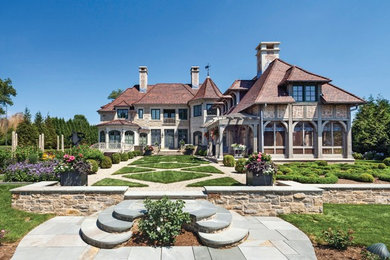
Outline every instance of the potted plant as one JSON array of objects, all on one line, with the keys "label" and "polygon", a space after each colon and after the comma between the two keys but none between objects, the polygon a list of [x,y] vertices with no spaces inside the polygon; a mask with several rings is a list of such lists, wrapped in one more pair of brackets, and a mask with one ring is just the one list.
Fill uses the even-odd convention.
[{"label": "potted plant", "polygon": [[88,182],[88,175],[91,170],[91,165],[83,159],[82,153],[77,156],[66,154],[63,157],[63,161],[59,165],[56,170],[60,175],[60,182],[61,186],[86,186]]},{"label": "potted plant", "polygon": [[234,157],[237,158],[242,158],[245,150],[246,150],[246,146],[242,144],[237,144],[235,143],[230,146],[233,148],[234,153]]},{"label": "potted plant", "polygon": [[185,145],[185,142],[182,138],[179,143],[180,147],[180,151],[181,149],[182,151]]},{"label": "potted plant", "polygon": [[153,146],[149,145],[146,145],[144,148],[144,155],[146,156],[150,156],[152,153],[154,149]]},{"label": "potted plant", "polygon": [[195,148],[195,146],[193,145],[186,145],[185,148],[185,155],[193,155]]},{"label": "potted plant", "polygon": [[276,167],[271,160],[271,156],[264,153],[259,152],[258,154],[254,154],[250,156],[246,164],[246,175],[247,185],[262,186],[272,186],[274,181],[273,177],[276,172]]}]

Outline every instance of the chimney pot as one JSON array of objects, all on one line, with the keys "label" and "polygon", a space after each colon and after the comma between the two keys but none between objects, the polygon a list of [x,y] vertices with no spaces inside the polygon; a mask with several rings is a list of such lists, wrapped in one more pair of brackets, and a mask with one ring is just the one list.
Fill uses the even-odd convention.
[{"label": "chimney pot", "polygon": [[191,82],[192,88],[196,89],[199,88],[199,66],[192,66],[190,72],[191,70]]},{"label": "chimney pot", "polygon": [[279,48],[280,42],[260,42],[258,46],[256,48],[257,52],[256,57],[257,55],[257,77],[258,79],[261,75],[267,68],[270,63],[274,60],[278,58],[279,58],[279,54],[280,50]]},{"label": "chimney pot", "polygon": [[141,93],[145,93],[147,92],[148,78],[148,70],[146,66],[139,66],[139,90]]}]

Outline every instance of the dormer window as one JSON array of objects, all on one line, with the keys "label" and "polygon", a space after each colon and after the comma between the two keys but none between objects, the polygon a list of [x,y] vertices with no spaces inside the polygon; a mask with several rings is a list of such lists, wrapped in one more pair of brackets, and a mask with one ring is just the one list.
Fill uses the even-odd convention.
[{"label": "dormer window", "polygon": [[128,119],[128,109],[117,109],[117,117],[120,119]]},{"label": "dormer window", "polygon": [[317,86],[311,85],[294,85],[292,88],[292,96],[295,100],[297,102],[316,102],[317,100]]}]

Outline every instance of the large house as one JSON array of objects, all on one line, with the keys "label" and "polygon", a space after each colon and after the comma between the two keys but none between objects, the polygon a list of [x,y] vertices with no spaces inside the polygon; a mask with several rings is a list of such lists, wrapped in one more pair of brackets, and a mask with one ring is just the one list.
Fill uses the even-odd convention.
[{"label": "large house", "polygon": [[99,125],[99,147],[103,150],[131,150],[135,145],[158,144],[164,149],[177,149],[181,140],[187,143],[207,145],[208,155],[220,159],[226,154],[233,153],[232,144],[245,144],[248,153],[259,151],[270,153],[275,161],[323,160],[340,161],[352,161],[351,111],[366,101],[330,83],[330,79],[310,72],[279,59],[279,42],[261,42],[257,47],[257,73],[254,78],[247,80],[236,80],[223,94],[209,76],[200,85],[199,76],[199,67],[195,66],[191,67],[191,83],[160,83],[148,86],[148,71],[146,66],[139,67],[139,84],[127,89],[117,98],[99,110],[101,121]]}]

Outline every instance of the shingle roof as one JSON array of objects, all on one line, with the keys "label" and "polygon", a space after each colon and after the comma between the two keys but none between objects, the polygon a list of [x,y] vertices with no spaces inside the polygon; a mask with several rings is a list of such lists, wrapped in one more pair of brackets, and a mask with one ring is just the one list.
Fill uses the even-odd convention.
[{"label": "shingle roof", "polygon": [[133,104],[187,104],[187,102],[195,96],[196,90],[192,89],[190,85],[178,83],[159,83],[161,84],[149,85],[147,89],[147,93],[140,99]]},{"label": "shingle roof", "polygon": [[235,80],[231,86],[229,87],[225,93],[226,93],[230,90],[247,90],[251,88],[255,82],[255,80]]},{"label": "shingle roof", "polygon": [[218,99],[223,96],[222,94],[216,85],[210,77],[207,77],[206,79],[200,87],[196,94],[190,101],[196,100],[199,99]]},{"label": "shingle roof", "polygon": [[342,89],[332,84],[328,83],[322,85],[322,93],[323,95],[321,96],[324,103],[331,104],[338,104],[336,103],[343,104],[362,104],[366,102],[366,101],[353,94]]},{"label": "shingle roof", "polygon": [[283,83],[299,82],[305,81],[303,82],[316,82],[321,83],[330,82],[331,80],[327,78],[307,71],[301,68],[294,65],[287,70],[284,78],[282,82],[283,85]]},{"label": "shingle roof", "polygon": [[133,88],[128,88],[120,95],[114,100],[111,102],[101,107],[102,108],[97,111],[113,111],[115,107],[116,106],[127,105],[131,105],[135,102],[139,100],[145,94],[138,91],[139,90],[135,87],[131,87]]}]

